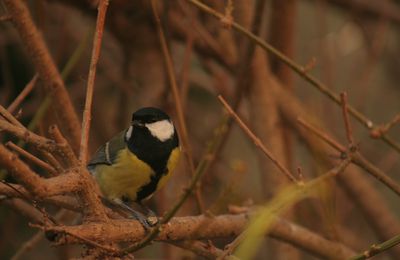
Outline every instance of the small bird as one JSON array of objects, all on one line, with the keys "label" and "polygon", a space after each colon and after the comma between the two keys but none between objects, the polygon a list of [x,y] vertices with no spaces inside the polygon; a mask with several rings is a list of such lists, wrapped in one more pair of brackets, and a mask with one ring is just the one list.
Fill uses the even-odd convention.
[{"label": "small bird", "polygon": [[179,139],[175,128],[169,116],[160,109],[152,107],[146,107],[140,109],[133,113],[131,124],[128,129],[121,132],[115,136],[98,149],[93,157],[89,162],[87,166],[89,170],[95,178],[106,201],[115,206],[119,206],[129,212],[146,227],[155,225],[149,219],[144,217],[142,214],[131,208],[130,203],[135,202],[155,217],[154,213],[141,203],[150,197],[167,182],[177,164],[180,154]]}]

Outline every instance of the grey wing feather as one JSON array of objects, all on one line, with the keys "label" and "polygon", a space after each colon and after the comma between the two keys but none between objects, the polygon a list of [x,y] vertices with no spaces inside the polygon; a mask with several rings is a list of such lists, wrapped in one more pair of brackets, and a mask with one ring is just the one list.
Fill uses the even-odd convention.
[{"label": "grey wing feather", "polygon": [[109,141],[99,148],[93,156],[91,160],[89,161],[87,166],[89,170],[92,170],[96,165],[103,164],[110,165],[114,162],[119,151],[125,148],[126,145],[125,140],[125,136],[126,130],[121,132],[115,136]]}]

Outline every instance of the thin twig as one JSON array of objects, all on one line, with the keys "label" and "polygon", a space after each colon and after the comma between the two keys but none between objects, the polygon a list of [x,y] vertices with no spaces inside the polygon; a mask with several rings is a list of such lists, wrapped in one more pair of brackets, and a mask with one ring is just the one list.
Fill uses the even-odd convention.
[{"label": "thin twig", "polygon": [[350,147],[354,146],[354,142],[352,130],[349,118],[348,111],[348,107],[347,94],[346,92],[342,92],[340,95],[342,108],[343,117],[345,125],[346,135],[349,146]]},{"label": "thin twig", "polygon": [[22,148],[13,143],[13,142],[10,141],[6,143],[6,147],[10,148],[29,160],[30,161],[42,168],[46,170],[49,174],[53,176],[57,175],[57,171],[50,165],[32,154],[28,152]]},{"label": "thin twig", "polygon": [[[265,42],[262,38],[258,37],[242,26],[233,21],[231,25],[236,30],[246,36],[261,47],[261,48],[275,56],[312,85],[329,98],[336,103],[340,105],[341,101],[339,95],[330,90],[330,88],[324,84],[319,80],[313,76],[305,72],[303,67],[299,65],[285,55],[269,44]],[[368,118],[363,114],[351,106],[348,106],[349,113],[367,128],[371,130],[374,126],[374,123]],[[223,19],[224,15],[218,12],[206,5],[197,0],[186,0],[205,12],[219,19]],[[383,135],[379,138],[393,148],[398,152],[400,152],[400,144],[393,140],[393,138],[388,135]]]},{"label": "thin twig", "polygon": [[246,125],[240,118],[232,109],[229,105],[221,95],[217,97],[224,106],[230,115],[234,118],[245,133],[247,134],[257,147],[259,147],[262,151],[275,165],[288,179],[294,183],[298,183],[296,179],[285,166],[278,161],[275,157],[265,146],[262,142]]},{"label": "thin twig", "polygon": [[41,177],[35,172],[30,169],[27,165],[14,154],[1,144],[0,145],[0,164],[11,173],[13,177],[19,181],[32,195],[41,198],[45,198],[56,195],[64,194],[68,192],[74,192],[79,190],[82,182],[81,178],[77,175],[75,171],[71,170],[59,176],[46,179]]},{"label": "thin twig", "polygon": [[55,151],[57,147],[54,141],[38,135],[30,131],[23,127],[19,127],[12,124],[7,121],[0,118],[0,130],[3,130],[10,133],[26,142],[30,143],[35,146],[35,147],[44,149],[50,152],[54,152]]},{"label": "thin twig", "polygon": [[382,243],[377,245],[375,244],[370,247],[370,249],[364,252],[350,258],[347,260],[362,260],[367,259],[384,252],[389,249],[399,244],[400,242],[400,235],[398,235]]},{"label": "thin twig", "polygon": [[383,131],[384,133],[390,130],[390,128],[391,128],[395,125],[400,122],[400,113],[396,115],[390,122],[385,125]]},{"label": "thin twig", "polygon": [[49,133],[53,140],[57,143],[58,147],[57,153],[61,155],[62,159],[71,167],[75,167],[79,165],[79,162],[74,153],[72,149],[72,148],[64,137],[61,133],[59,129],[56,125],[53,125],[49,127]]},{"label": "thin twig", "polygon": [[22,244],[19,248],[10,259],[11,260],[16,260],[21,259],[21,258],[25,253],[31,249],[40,242],[43,238],[43,232],[39,231],[28,240]]},{"label": "thin twig", "polygon": [[42,149],[38,149],[39,151],[45,159],[56,171],[56,173],[57,175],[63,172],[63,168],[59,161],[57,161],[57,160],[52,154],[47,151]]},{"label": "thin twig", "polygon": [[8,14],[0,16],[0,22],[9,21],[12,19],[12,16]]},{"label": "thin twig", "polygon": [[242,243],[243,239],[247,238],[246,237],[246,234],[243,232],[237,236],[230,244],[226,246],[224,250],[220,256],[218,256],[217,260],[225,260],[227,256],[230,256],[237,247]]},{"label": "thin twig", "polygon": [[[78,212],[82,212],[82,207],[78,206],[75,199],[71,197],[62,195],[55,195],[49,194],[49,197],[37,198],[44,202],[55,206],[59,208],[64,208],[73,211]],[[31,193],[26,190],[23,186],[16,184],[12,184],[8,183],[7,185],[0,185],[0,194],[8,198],[20,198],[29,201],[31,201],[33,197]]]},{"label": "thin twig", "polygon": [[342,153],[346,153],[346,148],[328,135],[310,124],[302,119],[303,118],[297,118],[297,121],[304,127],[308,130],[327,143],[332,147]]},{"label": "thin twig", "polygon": [[365,158],[361,153],[357,152],[352,156],[352,162],[369,173],[379,181],[393,191],[399,196],[400,196],[400,187],[399,183],[386,174],[372,163]]},{"label": "thin twig", "polygon": [[[168,243],[171,244],[177,247],[192,251],[194,253],[207,259],[211,259],[213,260],[218,258],[225,252],[211,244],[211,242],[207,243],[206,243],[199,241],[184,240],[182,241],[172,242]],[[239,260],[237,257],[233,256],[229,256],[224,258],[224,260]]]},{"label": "thin twig", "polygon": [[36,84],[38,79],[38,74],[35,74],[34,76],[25,87],[21,92],[7,108],[7,109],[12,115],[16,109],[29,94],[32,91]]},{"label": "thin twig", "polygon": [[299,123],[303,126],[308,130],[323,140],[332,147],[340,152],[342,156],[351,158],[351,162],[357,165],[363,169],[375,178],[394,192],[400,196],[400,185],[393,179],[371,163],[358,151],[349,146],[349,150],[345,149],[343,145],[340,144],[324,133],[320,130],[314,127],[302,120],[298,119]]},{"label": "thin twig", "polygon": [[384,125],[378,126],[371,130],[370,135],[371,137],[376,139],[381,137],[383,133],[384,134],[387,133],[390,129],[398,123],[400,122],[400,113],[399,113],[388,123]]},{"label": "thin twig", "polygon": [[[73,233],[68,231],[64,231],[64,234],[67,235],[77,238],[77,239],[82,241],[86,244],[93,246],[106,251],[110,253],[115,254],[117,253],[117,249],[113,247],[103,246],[105,245],[100,244],[95,241],[88,239],[76,233]],[[46,231],[46,227],[44,227],[45,232]]]},{"label": "thin twig", "polygon": [[[187,161],[189,165],[190,171],[193,177],[195,173],[195,169],[192,152],[188,136],[188,133],[185,121],[184,113],[182,107],[182,102],[177,85],[174,70],[172,59],[170,54],[168,48],[164,33],[157,10],[156,0],[152,0],[151,3],[154,19],[156,23],[160,43],[164,57],[164,61],[166,66],[167,72],[171,87],[174,99],[174,102],[178,119],[179,128],[181,132],[181,136]],[[200,191],[199,186],[197,186],[195,191],[196,199],[200,212],[203,212],[204,207],[203,204]]]},{"label": "thin twig", "polygon": [[0,104],[0,115],[4,117],[5,119],[14,125],[22,128],[25,129],[25,128],[11,113],[6,109],[2,106]]},{"label": "thin twig", "polygon": [[87,84],[87,88],[85,106],[83,114],[82,131],[81,136],[81,140],[79,154],[79,159],[82,165],[86,165],[87,161],[87,157],[89,136],[91,116],[91,110],[94,88],[96,72],[96,69],[100,54],[102,38],[107,8],[109,4],[109,0],[101,0],[98,6],[98,12],[96,24],[96,29],[93,41],[93,46],[89,72]]},{"label": "thin twig", "polygon": [[[184,54],[184,56],[181,69],[179,78],[180,80],[181,90],[180,92],[182,105],[183,109],[186,109],[188,91],[189,89],[190,64],[191,60],[192,60],[193,46],[193,32],[189,31],[187,34],[186,44]],[[177,3],[181,4],[179,1]]]},{"label": "thin twig", "polygon": [[23,197],[24,197],[25,201],[32,203],[27,205],[34,207],[33,208],[41,213],[41,217],[45,218],[44,219],[44,220],[35,219],[38,221],[42,223],[50,222],[52,224],[58,224],[58,221],[48,214],[45,210],[45,209],[38,206],[37,201],[32,198],[29,198],[26,194],[22,193],[12,185],[2,180],[1,183],[7,186],[12,189],[13,189]]}]

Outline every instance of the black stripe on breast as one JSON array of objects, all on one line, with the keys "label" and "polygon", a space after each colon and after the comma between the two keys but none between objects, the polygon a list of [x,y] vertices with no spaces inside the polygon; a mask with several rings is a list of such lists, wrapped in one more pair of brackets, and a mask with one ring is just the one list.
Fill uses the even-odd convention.
[{"label": "black stripe on breast", "polygon": [[136,200],[139,202],[154,193],[157,187],[158,183],[162,176],[166,174],[168,170],[167,168],[167,164],[172,151],[179,146],[179,141],[176,132],[174,134],[172,138],[163,142],[151,135],[148,129],[143,127],[134,127],[131,137],[127,142],[128,147],[130,151],[136,155],[139,159],[147,163],[153,170],[155,174],[151,175],[151,179],[149,183],[145,185],[137,192],[137,196]]},{"label": "black stripe on breast", "polygon": [[149,196],[154,193],[157,187],[159,181],[162,176],[162,175],[157,174],[151,176],[151,182],[141,188],[137,193],[136,197],[136,201],[141,202],[141,201]]}]

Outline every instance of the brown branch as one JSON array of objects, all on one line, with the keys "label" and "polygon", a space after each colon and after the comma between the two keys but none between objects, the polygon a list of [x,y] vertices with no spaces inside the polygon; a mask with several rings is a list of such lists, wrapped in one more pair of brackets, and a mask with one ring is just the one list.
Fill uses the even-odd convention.
[{"label": "brown branch", "polygon": [[78,233],[72,233],[67,231],[63,231],[66,233],[62,235],[68,235],[75,238],[75,239],[79,240],[84,243],[98,249],[101,249],[107,252],[112,254],[116,254],[118,252],[116,248],[115,247],[111,247],[105,246],[93,240],[88,239],[80,235],[82,234]]},{"label": "brown branch", "polygon": [[106,215],[105,209],[102,204],[98,195],[98,190],[93,178],[84,165],[81,165],[76,157],[73,152],[71,148],[57,127],[54,125],[50,127],[50,133],[58,144],[62,154],[67,157],[67,161],[71,167],[76,167],[80,170],[78,172],[80,176],[81,182],[81,186],[79,192],[80,203],[84,210],[84,214],[85,220],[100,221],[107,221],[108,219]]},{"label": "brown branch", "polygon": [[400,235],[397,235],[392,238],[379,244],[375,244],[371,245],[369,249],[365,251],[358,255],[354,256],[347,260],[362,260],[371,258],[376,255],[380,254],[399,244],[400,242]]},{"label": "brown branch", "polygon": [[[298,1],[294,0],[288,0],[284,1],[278,0],[273,0],[271,4],[271,19],[269,28],[270,32],[270,39],[271,45],[275,47],[289,57],[293,57],[295,45],[296,29],[295,30],[297,13],[296,12]],[[279,62],[278,58],[270,57],[271,69],[284,86],[290,89],[293,89],[293,74],[288,67]]]},{"label": "brown branch", "polygon": [[107,8],[109,4],[109,0],[101,0],[98,6],[98,12],[96,24],[96,29],[93,41],[92,55],[91,59],[89,72],[87,84],[87,88],[85,106],[83,114],[82,130],[80,147],[79,154],[79,159],[82,165],[86,165],[87,161],[87,157],[89,136],[91,116],[91,110],[94,88],[96,72],[96,69],[100,54],[102,38]]},{"label": "brown branch", "polygon": [[5,15],[0,16],[0,22],[10,21],[12,18],[12,16],[7,14]]},{"label": "brown branch", "polygon": [[59,129],[56,125],[52,125],[49,129],[49,133],[55,142],[57,143],[58,147],[57,151],[62,158],[66,162],[69,167],[77,167],[79,164],[79,162],[67,140],[64,138]]},{"label": "brown branch", "polygon": [[[398,195],[400,196],[400,184],[399,184],[389,176],[382,171],[377,167],[372,164],[374,163],[369,162],[361,153],[353,149],[352,150],[352,146],[349,147],[350,151],[344,150],[344,146],[340,144],[327,135],[327,134],[305,122],[303,120],[299,120],[304,127],[308,130],[319,137],[326,142],[345,156],[350,157],[352,162],[368,172],[379,181],[390,189]],[[351,130],[346,130],[351,136]]]},{"label": "brown branch", "polygon": [[341,100],[343,117],[345,126],[347,140],[350,148],[351,147],[354,146],[354,142],[352,130],[349,117],[348,110],[347,92],[342,92],[340,95]]},{"label": "brown branch", "polygon": [[[28,240],[24,242],[14,254],[12,258],[9,260],[15,260],[22,259],[22,258],[28,251],[33,249],[33,247],[37,246],[45,237],[42,231],[38,231]],[[56,221],[60,221],[67,216],[68,216],[69,212],[63,209],[61,209],[56,213],[54,218]],[[15,210],[19,213],[19,209],[16,206]]]},{"label": "brown branch", "polygon": [[25,87],[21,92],[8,107],[7,109],[11,114],[14,113],[17,108],[27,96],[28,96],[35,86],[37,82],[38,78],[38,74],[35,74],[34,76]]},{"label": "brown branch", "polygon": [[28,160],[42,168],[46,170],[49,174],[54,176],[55,175],[57,174],[56,170],[50,165],[32,154],[28,152],[22,148],[13,143],[9,141],[9,142],[6,143],[6,147],[7,147],[15,151]]},{"label": "brown branch", "polygon": [[[181,132],[181,138],[183,143],[184,151],[190,171],[193,177],[195,174],[195,169],[192,152],[191,146],[189,140],[188,133],[185,121],[184,113],[182,107],[182,101],[179,92],[175,76],[174,68],[172,58],[169,52],[165,36],[162,27],[160,19],[158,14],[156,2],[153,0],[151,2],[153,16],[156,23],[158,35],[162,51],[167,72],[173,95],[176,112],[178,117],[178,121],[179,129]],[[204,206],[202,200],[200,190],[198,185],[195,189],[195,196],[200,212],[203,212]]]},{"label": "brown branch", "polygon": [[[311,232],[311,231],[301,226],[292,223],[284,219],[279,218],[269,234],[269,236],[291,244],[296,247],[300,248],[314,255],[323,259],[344,259],[348,257],[353,254],[353,250],[338,242],[332,241],[321,237],[319,234]],[[300,237],[299,234],[303,234]]]},{"label": "brown branch", "polygon": [[31,170],[28,166],[1,144],[0,145],[0,165],[3,165],[15,178],[21,182],[24,186],[28,190],[35,196],[41,198],[48,197],[56,195],[64,194],[70,192],[78,191],[81,187],[81,178],[75,171],[71,171],[62,175],[48,179],[44,179],[39,176]]},{"label": "brown branch", "polygon": [[[198,241],[190,241],[192,240],[187,241],[183,240],[185,241],[172,242],[169,244],[179,247],[183,249],[189,250],[196,254],[196,255],[204,257],[207,259],[211,259],[215,260],[217,258],[222,256],[223,252],[223,251],[217,248],[210,243],[212,242],[206,243],[205,243]],[[231,255],[224,258],[226,260],[240,260],[236,257]]]},{"label": "brown branch", "polygon": [[[11,184],[5,185],[0,182],[0,194],[6,197],[5,201],[9,198],[15,198],[24,199],[28,198],[31,200],[36,199],[34,200],[40,201],[62,208],[77,212],[81,212],[82,208],[78,205],[76,199],[66,196],[59,195],[51,196],[40,198],[33,198],[31,193],[26,190],[25,188],[20,185],[16,184]],[[8,186],[13,186],[11,187]]]},{"label": "brown branch", "polygon": [[304,127],[308,130],[327,143],[332,147],[342,153],[346,153],[346,148],[324,132],[318,129],[314,126],[305,121],[301,118],[297,118],[297,121]]},{"label": "brown branch", "polygon": [[384,125],[378,126],[373,129],[370,131],[370,135],[371,137],[376,139],[380,138],[383,134],[387,133],[391,128],[400,122],[400,113],[399,113],[388,123]]},{"label": "brown branch", "polygon": [[[0,165],[3,165],[18,180],[35,196],[41,198],[73,192],[78,192],[82,207],[84,210],[84,214],[85,220],[101,221],[107,221],[107,216],[104,208],[97,194],[97,190],[95,187],[90,175],[84,167],[76,168],[56,177],[45,179],[41,178],[35,173],[23,162],[17,158],[17,156],[8,151],[1,143],[0,146]],[[78,171],[85,171],[82,174]]]},{"label": "brown branch", "polygon": [[32,221],[39,223],[43,223],[43,214],[35,208],[29,203],[23,200],[15,198],[10,198],[12,199],[6,199],[1,201],[0,203],[5,205],[11,208],[17,212],[19,214],[26,217]]},{"label": "brown branch", "polygon": [[257,147],[259,147],[263,152],[276,166],[288,179],[288,180],[294,182],[292,183],[297,183],[296,179],[285,166],[278,161],[274,156],[265,146],[261,141],[245,124],[240,118],[232,109],[229,105],[220,94],[218,97],[220,101],[224,106],[229,114],[234,118],[245,133],[247,134]]},{"label": "brown branch", "polygon": [[15,126],[3,120],[0,120],[0,129],[8,130],[17,136],[33,142],[39,148],[43,148],[49,151],[53,151],[63,158],[65,157],[67,163],[74,169],[69,172],[53,178],[48,179],[44,179],[40,177],[35,173],[29,169],[30,168],[2,145],[0,145],[0,164],[2,164],[35,196],[42,197],[62,194],[69,192],[79,191],[82,205],[84,205],[85,212],[84,216],[94,220],[102,220],[106,221],[107,217],[104,209],[96,192],[97,190],[94,181],[85,168],[81,167],[76,168],[80,164],[69,145],[56,126],[50,127],[50,133],[57,143],[57,145],[52,141]]},{"label": "brown branch", "polygon": [[2,106],[0,104],[0,115],[9,122],[14,125],[23,128],[25,128],[10,112]]},{"label": "brown branch", "polygon": [[38,244],[43,238],[43,232],[39,231],[38,232],[20,246],[17,252],[15,252],[15,253],[10,260],[15,260],[22,259],[22,256]]},{"label": "brown branch", "polygon": [[[168,224],[164,225],[162,230],[156,240],[170,242],[192,239],[208,239],[226,237],[231,237],[237,235],[246,227],[249,216],[245,214],[239,215],[222,215],[211,218],[202,215],[193,217],[174,217]],[[271,236],[292,244],[313,254],[319,256],[332,259],[343,259],[354,254],[352,250],[339,243],[330,241],[312,232],[293,223],[278,218],[270,233]],[[89,223],[85,225],[73,226],[56,226],[47,228],[48,231],[54,232],[62,234],[66,232],[76,234],[80,234],[80,236],[92,241],[132,242],[141,240],[145,234],[143,227],[137,221],[117,220],[113,220],[108,223]],[[68,236],[59,236],[57,243],[68,244],[81,243],[81,240]]]},{"label": "brown branch", "polygon": [[63,171],[62,165],[60,163],[51,153],[45,150],[41,149],[39,149],[39,151],[46,161],[55,169],[57,173],[62,173]]},{"label": "brown branch", "polygon": [[385,125],[383,131],[386,132],[390,130],[390,128],[391,128],[395,125],[400,122],[400,113],[396,115],[390,122]]},{"label": "brown branch", "polygon": [[361,153],[357,152],[353,155],[352,160],[353,164],[354,163],[369,173],[379,181],[393,191],[399,196],[400,196],[400,184],[396,181],[386,174],[372,163],[365,158]]},{"label": "brown branch", "polygon": [[60,120],[66,128],[67,132],[69,135],[72,147],[77,151],[79,144],[81,130],[79,121],[70,98],[60,75],[46,45],[40,33],[34,24],[26,4],[21,0],[4,0],[3,2],[12,18],[14,24],[20,35],[30,57],[36,69],[38,74],[46,89],[51,95],[54,102],[52,102],[58,115]]},{"label": "brown branch", "polygon": [[[179,75],[179,84],[181,87],[180,93],[182,105],[183,109],[186,110],[187,101],[188,97],[189,86],[190,66],[192,60],[193,50],[193,31],[189,31],[186,36],[187,40],[186,41],[184,54],[182,63],[181,68]],[[182,5],[181,1],[178,1],[179,4]]]},{"label": "brown branch", "polygon": [[23,127],[19,127],[12,124],[0,118],[0,130],[3,130],[8,132],[19,138],[25,142],[29,143],[40,149],[41,148],[48,151],[52,152],[56,151],[57,147],[54,141],[38,135],[30,131]]},{"label": "brown branch", "polygon": [[[168,21],[169,21],[169,27],[174,37],[181,39],[185,39],[187,34],[193,31],[197,33],[193,35],[193,39],[197,47],[197,51],[205,56],[211,56],[218,62],[222,64],[229,64],[230,67],[236,64],[236,60],[232,57],[228,55],[224,55],[223,48],[204,27],[197,19],[193,19],[195,13],[187,7],[186,3],[184,3],[180,0],[181,6],[185,15],[183,15],[177,11],[171,10]],[[190,20],[186,22],[185,20]]]}]

